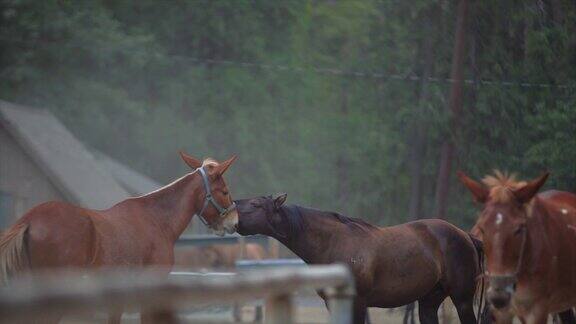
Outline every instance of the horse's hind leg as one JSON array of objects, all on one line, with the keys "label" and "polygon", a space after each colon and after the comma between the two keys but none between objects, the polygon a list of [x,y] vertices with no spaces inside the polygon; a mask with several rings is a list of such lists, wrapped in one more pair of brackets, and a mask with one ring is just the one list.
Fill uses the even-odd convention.
[{"label": "horse's hind leg", "polygon": [[455,306],[461,323],[476,323],[476,319],[473,308],[473,295],[472,297],[466,298],[462,300],[454,298],[451,298]]},{"label": "horse's hind leg", "polygon": [[364,301],[360,300],[357,297],[354,301],[353,310],[353,323],[356,324],[364,324],[369,323],[368,310]]},{"label": "horse's hind leg", "polygon": [[119,308],[110,309],[108,315],[108,324],[120,324],[123,312],[123,310],[120,306]]},{"label": "horse's hind leg", "polygon": [[419,319],[421,324],[438,324],[438,311],[439,307],[446,298],[447,296],[441,288],[437,286],[437,287],[425,296],[418,300],[418,307]]},{"label": "horse's hind leg", "polygon": [[178,319],[176,315],[172,310],[166,309],[167,310],[146,311],[141,313],[141,324],[174,324],[178,323]]},{"label": "horse's hind leg", "polygon": [[576,324],[576,318],[574,312],[571,310],[573,309],[569,309],[563,312],[559,313],[558,312],[558,317],[559,317],[562,324]]}]

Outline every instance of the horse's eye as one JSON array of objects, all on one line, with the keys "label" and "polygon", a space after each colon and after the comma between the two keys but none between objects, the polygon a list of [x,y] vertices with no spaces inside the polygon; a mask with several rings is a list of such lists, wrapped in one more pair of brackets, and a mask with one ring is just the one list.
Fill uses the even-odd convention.
[{"label": "horse's eye", "polygon": [[518,235],[518,234],[522,233],[526,226],[525,224],[521,224],[521,226],[520,224],[514,232],[514,235]]},{"label": "horse's eye", "polygon": [[251,204],[250,202],[251,206],[256,207],[261,207],[261,204],[257,202],[251,202]]},{"label": "horse's eye", "polygon": [[225,190],[224,192],[223,190],[223,194],[226,196],[229,195],[229,192]]}]

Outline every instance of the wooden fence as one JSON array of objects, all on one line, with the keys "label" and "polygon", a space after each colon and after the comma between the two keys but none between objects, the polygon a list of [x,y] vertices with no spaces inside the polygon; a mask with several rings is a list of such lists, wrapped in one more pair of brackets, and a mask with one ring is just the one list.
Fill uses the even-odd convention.
[{"label": "wooden fence", "polygon": [[352,300],[355,292],[353,278],[347,268],[342,265],[324,265],[298,268],[253,270],[232,275],[213,276],[161,275],[149,272],[145,273],[138,273],[122,271],[89,273],[65,273],[38,275],[13,280],[9,287],[0,288],[0,322],[34,322],[52,315],[66,313],[76,313],[96,310],[123,309],[137,308],[144,309],[169,309],[208,302],[221,303],[259,299],[266,299],[265,318],[266,323],[294,323],[294,314],[293,293],[303,289],[314,289],[323,290],[327,297],[330,310],[331,323],[351,323]]}]

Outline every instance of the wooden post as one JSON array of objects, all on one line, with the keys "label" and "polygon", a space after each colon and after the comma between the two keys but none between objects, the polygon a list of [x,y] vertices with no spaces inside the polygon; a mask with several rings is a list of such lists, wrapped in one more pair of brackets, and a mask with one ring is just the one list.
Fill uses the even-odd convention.
[{"label": "wooden post", "polygon": [[236,301],[235,301],[232,306],[232,314],[234,322],[238,322],[236,323],[242,322],[242,305],[240,302]]},{"label": "wooden post", "polygon": [[[242,313],[243,303],[239,302],[240,301],[235,301],[233,304],[233,318],[235,322],[242,322]],[[235,260],[235,265],[236,261],[245,259],[246,253],[246,244],[245,237],[242,236],[238,238],[239,252]]]},{"label": "wooden post", "polygon": [[262,323],[263,321],[263,306],[261,305],[257,305],[255,308],[255,313],[253,322],[258,323]]},{"label": "wooden post", "polygon": [[282,295],[272,296],[266,299],[265,312],[265,323],[276,324],[294,323],[293,305],[291,295],[287,294]]}]

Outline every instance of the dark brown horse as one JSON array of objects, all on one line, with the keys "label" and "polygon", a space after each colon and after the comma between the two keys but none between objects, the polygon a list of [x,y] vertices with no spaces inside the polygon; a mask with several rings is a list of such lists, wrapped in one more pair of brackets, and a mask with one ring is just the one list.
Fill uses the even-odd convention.
[{"label": "dark brown horse", "polygon": [[[235,232],[238,217],[232,200],[222,176],[234,161],[234,157],[220,164],[210,158],[203,162],[181,153],[182,158],[194,171],[166,186],[145,196],[127,199],[106,210],[91,210],[61,202],[48,202],[35,207],[22,217],[0,237],[0,281],[5,282],[9,277],[28,270],[43,270],[59,268],[135,267],[158,266],[168,272],[174,261],[174,244],[189,223],[193,215],[197,214],[213,229],[218,232]],[[111,317],[110,322],[119,322],[119,315]],[[149,319],[143,315],[143,322]]]},{"label": "dark brown horse", "polygon": [[276,238],[306,262],[312,264],[344,263],[348,265],[355,276],[357,295],[354,305],[354,323],[365,323],[367,307],[397,307],[418,300],[420,323],[438,323],[437,311],[441,303],[448,297],[452,299],[462,323],[476,323],[473,308],[473,302],[477,286],[477,277],[481,274],[479,247],[467,233],[444,221],[436,219],[423,220],[390,227],[377,227],[358,219],[351,218],[332,212],[326,212],[292,205],[282,206],[286,198],[285,194],[276,197],[261,197],[237,201],[239,217],[238,232],[242,235],[262,234]]},{"label": "dark brown horse", "polygon": [[528,182],[515,181],[514,177],[497,172],[495,176],[486,176],[481,184],[461,173],[459,175],[461,180],[472,193],[476,201],[484,205],[474,229],[485,243],[487,274],[490,283],[487,295],[489,301],[496,310],[495,315],[498,323],[511,323],[514,316],[518,316],[523,323],[534,324],[546,323],[548,314],[561,312],[562,322],[573,322],[570,308],[576,306],[576,234],[573,229],[576,225],[576,195],[567,192],[549,191],[537,195],[538,191],[547,179],[548,173]]}]

